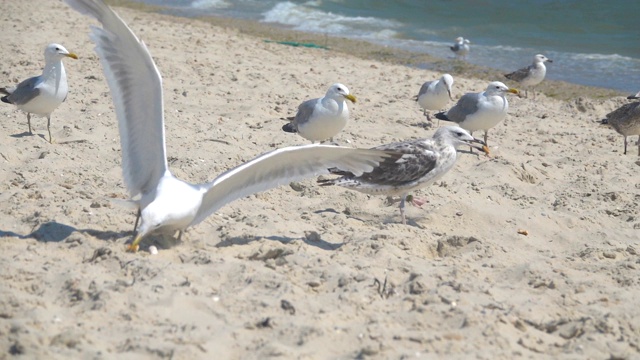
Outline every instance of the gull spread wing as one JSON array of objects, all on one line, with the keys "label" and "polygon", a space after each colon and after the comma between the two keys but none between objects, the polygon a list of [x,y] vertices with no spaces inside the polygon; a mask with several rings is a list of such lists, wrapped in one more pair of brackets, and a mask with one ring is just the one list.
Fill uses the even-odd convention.
[{"label": "gull spread wing", "polygon": [[122,163],[124,180],[131,197],[155,189],[159,180],[168,169],[166,158],[163,112],[162,80],[159,72],[147,48],[133,33],[120,17],[101,0],[64,0],[73,8],[81,13],[95,17],[104,28],[92,27],[91,38],[96,45],[95,49],[100,58],[107,81],[111,91],[118,120],[122,150]]},{"label": "gull spread wing", "polygon": [[372,149],[359,149],[327,145],[311,144],[313,145],[295,146],[278,149],[260,156],[220,175],[212,182],[201,186],[205,192],[202,204],[194,220],[189,226],[197,224],[224,205],[234,200],[257,192],[266,190],[293,181],[328,173],[328,168],[336,168],[359,175],[371,171],[386,159],[395,160],[400,156],[396,153]]}]

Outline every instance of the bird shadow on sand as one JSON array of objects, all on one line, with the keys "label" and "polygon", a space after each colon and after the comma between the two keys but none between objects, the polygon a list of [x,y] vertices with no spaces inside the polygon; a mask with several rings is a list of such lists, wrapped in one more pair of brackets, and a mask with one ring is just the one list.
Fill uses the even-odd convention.
[{"label": "bird shadow on sand", "polygon": [[306,236],[294,238],[290,237],[273,235],[271,236],[267,236],[247,235],[236,237],[228,237],[214,246],[218,248],[227,247],[238,245],[246,245],[254,241],[269,240],[279,242],[286,245],[296,241],[301,241],[308,245],[316,247],[323,250],[332,251],[337,249],[344,245],[343,243],[331,243],[324,240],[315,232],[309,232]]},{"label": "bird shadow on sand", "polygon": [[35,136],[35,134],[30,133],[27,131],[24,132],[10,135],[10,137],[17,138],[21,138],[29,136]]},{"label": "bird shadow on sand", "polygon": [[31,238],[41,242],[63,242],[70,238],[73,233],[80,233],[89,235],[101,240],[110,241],[133,235],[131,231],[120,232],[108,231],[103,231],[91,229],[80,229],[64,224],[53,221],[50,221],[39,225],[29,234],[22,235],[11,231],[5,231],[0,229],[0,237],[16,237],[20,239],[27,239]]}]

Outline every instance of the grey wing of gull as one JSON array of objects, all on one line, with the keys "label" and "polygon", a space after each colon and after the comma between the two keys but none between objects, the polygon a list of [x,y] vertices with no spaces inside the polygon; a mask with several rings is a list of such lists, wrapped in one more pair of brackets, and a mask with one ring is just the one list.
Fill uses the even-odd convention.
[{"label": "grey wing of gull", "polygon": [[412,183],[418,181],[424,177],[435,168],[439,155],[429,144],[424,142],[424,139],[415,140],[388,144],[376,147],[373,149],[390,151],[403,154],[402,157],[394,162],[386,162],[382,163],[371,172],[363,174],[356,178],[362,182],[378,185],[399,186]]},{"label": "grey wing of gull", "polygon": [[321,99],[317,98],[315,99],[307,100],[299,105],[298,110],[294,119],[294,123],[296,127],[309,121],[313,113],[316,103]]},{"label": "grey wing of gull", "polygon": [[41,76],[37,76],[25,80],[21,82],[13,89],[6,89],[12,93],[6,97],[10,103],[17,105],[22,105],[28,103],[40,94],[40,90],[37,86],[41,80]]},{"label": "grey wing of gull", "polygon": [[505,77],[511,80],[519,82],[523,80],[528,77],[531,71],[532,67],[532,65],[529,66],[524,68],[522,68],[517,70],[509,74],[506,74]]},{"label": "grey wing of gull", "polygon": [[424,94],[427,93],[428,87],[435,81],[428,81],[430,82],[425,82],[421,87],[419,91],[418,96],[419,97]]},{"label": "grey wing of gull", "polygon": [[399,154],[372,149],[359,149],[327,145],[314,144],[310,145],[295,146],[278,149],[261,155],[254,159],[225,172],[209,183],[201,186],[204,191],[203,201],[191,225],[195,225],[226,204],[232,201],[254,193],[306,178],[328,173],[330,168],[336,168],[360,175],[365,172],[370,171],[389,158],[396,159]]},{"label": "grey wing of gull", "polygon": [[478,111],[478,105],[481,94],[477,93],[467,93],[460,98],[456,105],[447,111],[446,115],[449,120],[458,123],[465,121],[468,116]]},{"label": "grey wing of gull", "polygon": [[95,50],[98,54],[111,92],[118,121],[122,151],[122,163],[124,180],[131,197],[153,190],[168,168],[166,158],[163,107],[162,80],[158,70],[149,52],[143,42],[138,39],[120,17],[116,14],[101,0],[65,0],[70,6],[81,13],[94,17],[102,24],[103,28],[92,26],[91,38],[96,45]]},{"label": "grey wing of gull", "polygon": [[615,129],[622,134],[633,135],[629,133],[632,129],[636,129],[640,128],[640,102],[632,102],[624,105],[608,114],[606,116],[609,123]]}]

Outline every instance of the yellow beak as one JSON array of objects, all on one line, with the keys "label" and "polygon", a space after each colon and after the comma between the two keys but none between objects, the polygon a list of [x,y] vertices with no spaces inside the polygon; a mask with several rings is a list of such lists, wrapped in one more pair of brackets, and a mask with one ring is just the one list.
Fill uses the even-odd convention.
[{"label": "yellow beak", "polygon": [[356,97],[350,94],[348,95],[346,95],[345,98],[353,103],[356,103]]},{"label": "yellow beak", "polygon": [[509,88],[508,92],[511,93],[518,95],[519,93],[519,91],[517,89],[513,88]]},{"label": "yellow beak", "polygon": [[78,56],[74,53],[70,53],[66,55],[66,56],[77,60],[78,58]]}]

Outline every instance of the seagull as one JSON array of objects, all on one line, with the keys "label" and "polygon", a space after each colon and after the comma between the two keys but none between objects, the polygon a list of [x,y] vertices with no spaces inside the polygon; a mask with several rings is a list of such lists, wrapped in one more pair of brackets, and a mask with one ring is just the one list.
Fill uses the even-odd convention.
[{"label": "seagull", "polygon": [[78,59],[77,55],[70,52],[61,45],[53,43],[46,46],[44,52],[45,62],[45,66],[41,75],[29,78],[21,82],[17,86],[4,88],[0,88],[0,93],[5,95],[0,100],[3,102],[16,105],[21,110],[27,113],[29,133],[33,134],[30,121],[31,119],[31,114],[43,117],[47,117],[47,127],[49,135],[49,142],[52,143],[52,138],[50,128],[50,120],[51,114],[61,103],[65,101],[68,93],[68,87],[66,74],[62,60],[66,57]]},{"label": "seagull", "polygon": [[349,113],[346,100],[356,103],[356,97],[350,94],[349,89],[343,84],[337,83],[330,86],[324,97],[305,101],[299,105],[297,113],[294,118],[286,118],[292,121],[281,128],[286,132],[299,133],[302,137],[313,142],[329,140],[333,141],[333,137],[339,133],[346,125],[349,118]]},{"label": "seagull", "polygon": [[425,82],[421,87],[417,96],[416,100],[423,110],[428,122],[431,121],[429,110],[441,110],[446,106],[449,100],[453,100],[451,93],[451,88],[454,82],[453,77],[449,74],[445,74],[438,80]]},{"label": "seagull", "polygon": [[[620,134],[624,136],[624,154],[627,154],[628,136],[638,135],[638,156],[640,156],[640,102],[636,102],[626,104],[606,115],[606,119],[602,121],[605,124],[609,124]],[[635,95],[627,96],[628,99],[640,99],[640,91]]]},{"label": "seagull", "polygon": [[508,99],[504,96],[508,93],[519,94],[518,90],[508,87],[501,82],[496,81],[490,83],[484,92],[478,93],[468,93],[462,96],[452,108],[445,112],[440,112],[435,115],[437,119],[458,123],[459,126],[467,130],[472,134],[477,130],[484,130],[484,142],[487,143],[487,138],[488,130],[492,128],[500,122],[506,117],[508,109]]},{"label": "seagull", "polygon": [[400,156],[389,151],[361,149],[315,144],[282,148],[266,153],[223,173],[207,184],[190,184],[173,176],[167,165],[163,111],[163,100],[161,76],[145,44],[139,40],[121,18],[101,0],[65,0],[71,7],[81,13],[96,18],[103,27],[93,26],[90,37],[96,45],[95,50],[98,54],[111,92],[118,121],[122,150],[123,178],[132,200],[138,207],[141,221],[133,241],[128,247],[128,251],[137,251],[141,240],[150,233],[156,231],[179,231],[178,241],[186,228],[197,224],[226,204],[236,199],[286,183],[324,173],[334,167],[361,175],[372,170],[385,161],[392,161]]},{"label": "seagull", "polygon": [[457,159],[457,146],[468,145],[483,151],[487,152],[486,147],[475,144],[486,145],[482,141],[473,137],[465,130],[456,126],[445,126],[438,129],[431,139],[419,139],[393,143],[379,146],[372,149],[396,152],[403,154],[398,160],[387,162],[377,167],[371,172],[360,175],[335,169],[329,170],[334,174],[343,176],[339,178],[318,180],[321,186],[336,185],[368,194],[384,194],[390,196],[401,196],[399,208],[403,224],[407,224],[404,210],[406,197],[409,192],[432,184],[446,174],[454,165]]},{"label": "seagull", "polygon": [[450,47],[451,51],[455,54],[456,58],[461,59],[466,59],[466,57],[470,50],[470,40],[466,39],[462,37],[458,37],[454,40],[456,41],[454,45]]},{"label": "seagull", "polygon": [[[536,54],[534,58],[532,65],[519,69],[511,73],[503,75],[508,79],[518,82],[525,88],[525,97],[528,97],[528,88],[536,86],[544,80],[546,73],[546,67],[544,63],[547,62],[552,63],[552,60],[541,54]],[[535,98],[535,91],[532,89],[534,100]]]}]

